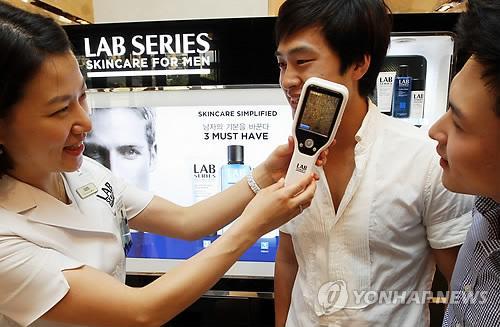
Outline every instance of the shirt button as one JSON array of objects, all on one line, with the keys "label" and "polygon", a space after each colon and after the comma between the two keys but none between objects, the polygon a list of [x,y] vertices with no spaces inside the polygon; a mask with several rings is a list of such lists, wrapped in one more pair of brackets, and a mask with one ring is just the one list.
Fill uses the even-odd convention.
[{"label": "shirt button", "polygon": [[468,284],[464,286],[464,291],[469,293],[470,291],[471,293],[472,289],[471,285]]}]

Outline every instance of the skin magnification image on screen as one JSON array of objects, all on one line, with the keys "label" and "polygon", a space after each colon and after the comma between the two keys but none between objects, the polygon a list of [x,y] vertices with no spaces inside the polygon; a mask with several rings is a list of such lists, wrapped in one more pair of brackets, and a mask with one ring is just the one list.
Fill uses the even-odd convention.
[{"label": "skin magnification image on screen", "polygon": [[301,128],[317,133],[326,137],[327,136],[334,116],[336,112],[339,99],[336,97],[314,91],[311,91],[308,96],[306,108],[305,109],[301,121]]}]

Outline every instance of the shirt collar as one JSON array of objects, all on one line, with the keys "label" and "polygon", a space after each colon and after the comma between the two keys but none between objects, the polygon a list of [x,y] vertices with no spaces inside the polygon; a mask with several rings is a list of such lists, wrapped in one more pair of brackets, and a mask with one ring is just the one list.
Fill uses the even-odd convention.
[{"label": "shirt collar", "polygon": [[[84,231],[90,231],[102,233],[114,233],[114,220],[109,223],[100,206],[95,205],[93,199],[95,195],[79,201],[75,199],[78,203],[75,202],[77,208],[65,205],[47,193],[37,188],[7,175],[4,175],[0,180],[0,207],[12,212],[19,214],[23,214],[29,210],[34,209],[26,215],[29,220],[47,225],[56,226]],[[91,182],[91,174],[79,171],[64,174],[72,189],[76,189]],[[80,211],[85,202],[89,203],[84,213]],[[111,214],[115,215],[114,209],[111,208]]]},{"label": "shirt collar", "polygon": [[486,197],[479,196],[475,198],[474,206],[475,210],[480,213],[482,217],[488,221],[489,225],[489,230],[490,238],[495,239],[500,238],[500,203],[498,203],[494,200]]},{"label": "shirt collar", "polygon": [[366,142],[370,142],[374,137],[376,129],[375,124],[376,124],[378,113],[379,115],[378,109],[373,103],[372,101],[368,99],[368,111],[364,118],[361,126],[357,133],[356,132],[355,138],[356,142],[362,144]]},{"label": "shirt collar", "polygon": [[10,211],[18,213],[31,209],[37,206],[37,204],[32,192],[33,191],[33,187],[14,178],[8,175],[3,175],[0,181],[0,206]]},{"label": "shirt collar", "polygon": [[497,212],[500,207],[500,203],[498,203],[494,200],[491,198],[489,198],[481,196],[477,196],[474,203],[477,210],[483,215],[487,214],[492,211],[497,210]]}]

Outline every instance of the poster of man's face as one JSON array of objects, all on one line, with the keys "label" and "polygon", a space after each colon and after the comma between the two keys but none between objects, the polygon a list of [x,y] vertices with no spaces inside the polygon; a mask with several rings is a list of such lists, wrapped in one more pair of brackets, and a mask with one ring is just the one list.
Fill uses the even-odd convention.
[{"label": "poster of man's face", "polygon": [[88,135],[85,142],[85,155],[99,162],[108,168],[116,175],[122,178],[126,181],[148,191],[149,187],[150,172],[154,167],[157,151],[156,147],[154,113],[151,108],[139,107],[118,107],[116,108],[95,108],[92,117],[92,130]]},{"label": "poster of man's face", "polygon": [[[254,167],[264,160],[278,144],[285,144],[290,131],[291,114],[279,88],[261,90],[273,99],[270,104],[240,104],[242,100],[266,102],[262,97],[249,95],[245,97],[231,89],[209,90],[176,90],[145,92],[93,92],[89,98],[89,103],[93,109],[92,120],[93,126],[85,141],[85,155],[94,159],[110,169],[112,173],[128,182],[181,206],[190,206],[222,190],[224,172],[235,165],[229,163],[228,146],[237,145],[241,147],[245,166]],[[133,245],[127,255],[132,258],[187,259],[215,240],[220,235],[210,234],[195,242],[188,242],[155,234],[132,231]],[[252,250],[245,254],[242,260],[269,262],[273,260],[277,249],[277,230],[264,237],[264,241],[255,244]],[[253,89],[248,89],[250,93],[261,94]]]}]

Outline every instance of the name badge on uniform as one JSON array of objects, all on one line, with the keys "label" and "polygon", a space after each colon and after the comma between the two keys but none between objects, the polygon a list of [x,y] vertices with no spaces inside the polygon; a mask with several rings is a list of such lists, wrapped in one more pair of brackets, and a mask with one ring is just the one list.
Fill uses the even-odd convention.
[{"label": "name badge on uniform", "polygon": [[132,242],[131,233],[128,225],[128,221],[126,213],[125,207],[121,201],[117,203],[116,212],[116,217],[118,221],[120,228],[120,232],[122,244],[125,252],[126,255],[130,249],[132,245]]},{"label": "name badge on uniform", "polygon": [[84,199],[96,193],[97,193],[98,190],[95,184],[94,183],[90,183],[88,184],[83,186],[77,189],[76,191],[80,198]]}]

